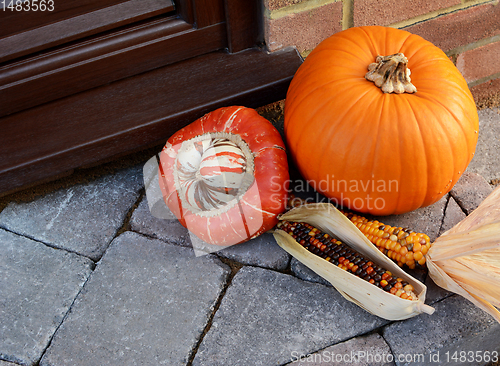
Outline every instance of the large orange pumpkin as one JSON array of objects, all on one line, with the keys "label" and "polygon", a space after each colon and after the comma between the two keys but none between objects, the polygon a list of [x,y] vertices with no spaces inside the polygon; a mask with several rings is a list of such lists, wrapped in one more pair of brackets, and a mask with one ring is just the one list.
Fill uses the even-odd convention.
[{"label": "large orange pumpkin", "polygon": [[320,43],[307,58],[296,73],[289,88],[285,103],[285,132],[288,148],[301,174],[316,189],[340,205],[362,212],[380,215],[404,213],[436,202],[453,187],[473,157],[478,137],[478,117],[474,100],[463,77],[443,51],[421,37],[402,30],[377,26],[351,28],[338,33]]}]

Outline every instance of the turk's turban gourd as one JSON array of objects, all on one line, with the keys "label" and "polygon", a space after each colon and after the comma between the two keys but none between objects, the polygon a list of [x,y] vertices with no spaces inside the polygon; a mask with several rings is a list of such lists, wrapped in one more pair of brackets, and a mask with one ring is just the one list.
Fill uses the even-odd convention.
[{"label": "turk's turban gourd", "polygon": [[209,113],[175,133],[167,142],[160,156],[160,184],[166,204],[184,226],[199,238],[207,243],[225,246],[240,243],[255,237],[274,227],[277,222],[277,215],[284,211],[287,197],[287,183],[289,179],[287,159],[284,145],[280,135],[273,125],[253,109],[244,107],[235,106],[218,109]]}]

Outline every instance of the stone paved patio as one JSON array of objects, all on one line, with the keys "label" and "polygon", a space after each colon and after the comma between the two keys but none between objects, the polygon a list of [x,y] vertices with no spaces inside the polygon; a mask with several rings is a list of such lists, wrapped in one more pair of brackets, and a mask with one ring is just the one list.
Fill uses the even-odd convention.
[{"label": "stone paved patio", "polygon": [[[141,164],[92,181],[57,190],[30,202],[9,204],[0,214],[0,366],[27,365],[59,366],[206,365],[343,365],[413,365],[454,364],[445,359],[456,351],[500,352],[500,324],[467,301],[436,286],[423,269],[412,271],[413,275],[428,285],[427,303],[433,305],[437,311],[432,315],[423,315],[404,321],[390,322],[372,315],[344,299],[335,289],[277,246],[271,234],[266,234],[250,242],[204,256],[194,256],[189,234],[176,220],[160,219],[151,216],[144,190]],[[500,114],[498,108],[479,111],[481,132],[476,155],[468,170],[449,194],[434,205],[404,215],[379,218],[383,222],[425,232],[434,239],[469,214],[493,188],[492,181],[500,178]],[[472,364],[485,365],[492,363],[484,361]]]}]

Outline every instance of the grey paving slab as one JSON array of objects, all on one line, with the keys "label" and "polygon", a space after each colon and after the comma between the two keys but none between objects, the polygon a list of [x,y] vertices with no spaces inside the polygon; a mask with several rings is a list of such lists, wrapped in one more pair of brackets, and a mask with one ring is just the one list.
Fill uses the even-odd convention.
[{"label": "grey paving slab", "polygon": [[131,218],[130,223],[131,230],[139,232],[152,237],[156,238],[175,244],[185,246],[190,246],[191,244],[188,231],[176,218],[157,218],[150,212],[146,197],[145,197],[134,211]]},{"label": "grey paving slab", "polygon": [[314,353],[301,355],[297,354],[293,354],[294,361],[288,365],[292,366],[306,365],[313,366],[350,365],[363,366],[390,366],[395,365],[393,356],[389,347],[383,338],[377,334],[371,334],[371,335],[356,337],[349,340],[326,348],[320,351]]},{"label": "grey paving slab", "polygon": [[322,284],[328,286],[332,286],[331,283],[326,280],[320,276],[296,259],[296,258],[292,257],[290,264],[290,268],[293,274],[297,277],[305,281],[314,282]]},{"label": "grey paving slab", "polygon": [[[383,329],[383,336],[393,351],[397,365],[431,365],[435,364],[446,365],[488,365],[490,362],[485,362],[484,357],[489,351],[491,361],[492,352],[500,352],[500,344],[498,340],[500,336],[500,324],[487,314],[460,296],[454,295],[434,304],[435,310],[434,315],[422,315],[389,325]],[[460,362],[461,351],[466,357]],[[458,360],[452,359],[457,351]],[[474,359],[478,354],[483,360]],[[472,354],[474,356],[473,360],[469,359]]]},{"label": "grey paving slab", "polygon": [[19,364],[9,362],[0,360],[0,366],[18,366]]},{"label": "grey paving slab", "polygon": [[[236,261],[246,265],[252,265],[281,270],[286,268],[291,257],[278,246],[271,234],[266,233],[258,237],[247,242],[227,247],[219,247],[222,249],[214,252],[223,257]],[[183,246],[191,246],[191,237],[187,229],[179,223],[178,219],[166,215],[161,218],[156,217],[151,213],[146,196],[134,211],[130,223],[131,230],[172,243]]]},{"label": "grey paving slab", "polygon": [[427,291],[425,303],[431,305],[432,305],[438,301],[440,301],[447,297],[448,297],[454,294],[442,288],[435,284],[431,277],[428,274],[424,282],[427,288]]},{"label": "grey paving slab", "polygon": [[466,171],[477,173],[484,177],[488,183],[495,179],[500,179],[500,109],[496,108],[494,109],[485,109],[478,112],[479,118],[479,130],[478,143],[476,149],[475,155],[468,167]]},{"label": "grey paving slab", "polygon": [[59,325],[93,269],[94,265],[90,259],[68,252],[48,247],[43,244],[0,229],[0,358],[25,365],[33,365],[37,363]]},{"label": "grey paving slab", "polygon": [[191,353],[204,329],[227,280],[229,268],[213,256],[194,257],[192,249],[174,245],[155,239],[150,239],[136,233],[126,232],[113,241],[75,302],[70,313],[56,333],[50,346],[41,361],[40,366],[67,366],[166,365],[185,365]]},{"label": "grey paving slab", "polygon": [[193,365],[278,365],[293,361],[293,352],[307,354],[361,334],[366,333],[387,323],[384,319],[372,315],[346,300],[333,288],[301,280],[289,275],[261,268],[248,266],[241,269],[234,277],[214,317],[211,327],[203,339],[193,361]]},{"label": "grey paving slab", "polygon": [[462,208],[458,204],[455,199],[451,196],[448,201],[446,208],[445,213],[443,220],[442,225],[439,232],[439,236],[456,225],[466,217],[466,215]]},{"label": "grey paving slab", "polygon": [[468,214],[469,214],[491,193],[493,189],[489,183],[484,178],[484,177],[476,173],[465,172],[450,192],[451,196],[455,199],[461,208]]},{"label": "grey paving slab", "polygon": [[382,216],[375,218],[386,225],[397,226],[414,230],[414,231],[426,233],[430,238],[432,243],[437,238],[444,215],[447,199],[448,201],[448,195],[446,195],[435,203],[429,206],[420,208],[410,212],[398,215]]},{"label": "grey paving slab", "polygon": [[51,193],[27,203],[10,203],[0,214],[0,226],[9,230],[35,239],[56,247],[61,248],[84,255],[94,260],[99,259],[122,224],[128,212],[139,196],[139,191],[142,186],[142,167],[138,166],[117,172],[113,175],[105,176],[86,184],[80,184]]},{"label": "grey paving slab", "polygon": [[290,255],[279,246],[271,233],[265,233],[260,236],[247,242],[231,246],[217,252],[217,255],[233,260],[246,265],[250,265],[279,270],[283,270],[287,267],[290,260]]}]

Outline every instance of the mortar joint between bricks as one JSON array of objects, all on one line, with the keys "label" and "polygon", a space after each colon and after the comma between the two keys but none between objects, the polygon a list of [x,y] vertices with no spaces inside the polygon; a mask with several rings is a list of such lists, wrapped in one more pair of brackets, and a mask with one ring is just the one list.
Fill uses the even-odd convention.
[{"label": "mortar joint between bricks", "polygon": [[264,16],[269,19],[272,20],[278,19],[294,14],[302,13],[308,11],[314,10],[321,7],[329,4],[338,2],[342,2],[342,0],[310,0],[308,1],[304,1],[277,9],[273,10],[266,8],[264,10]]}]

